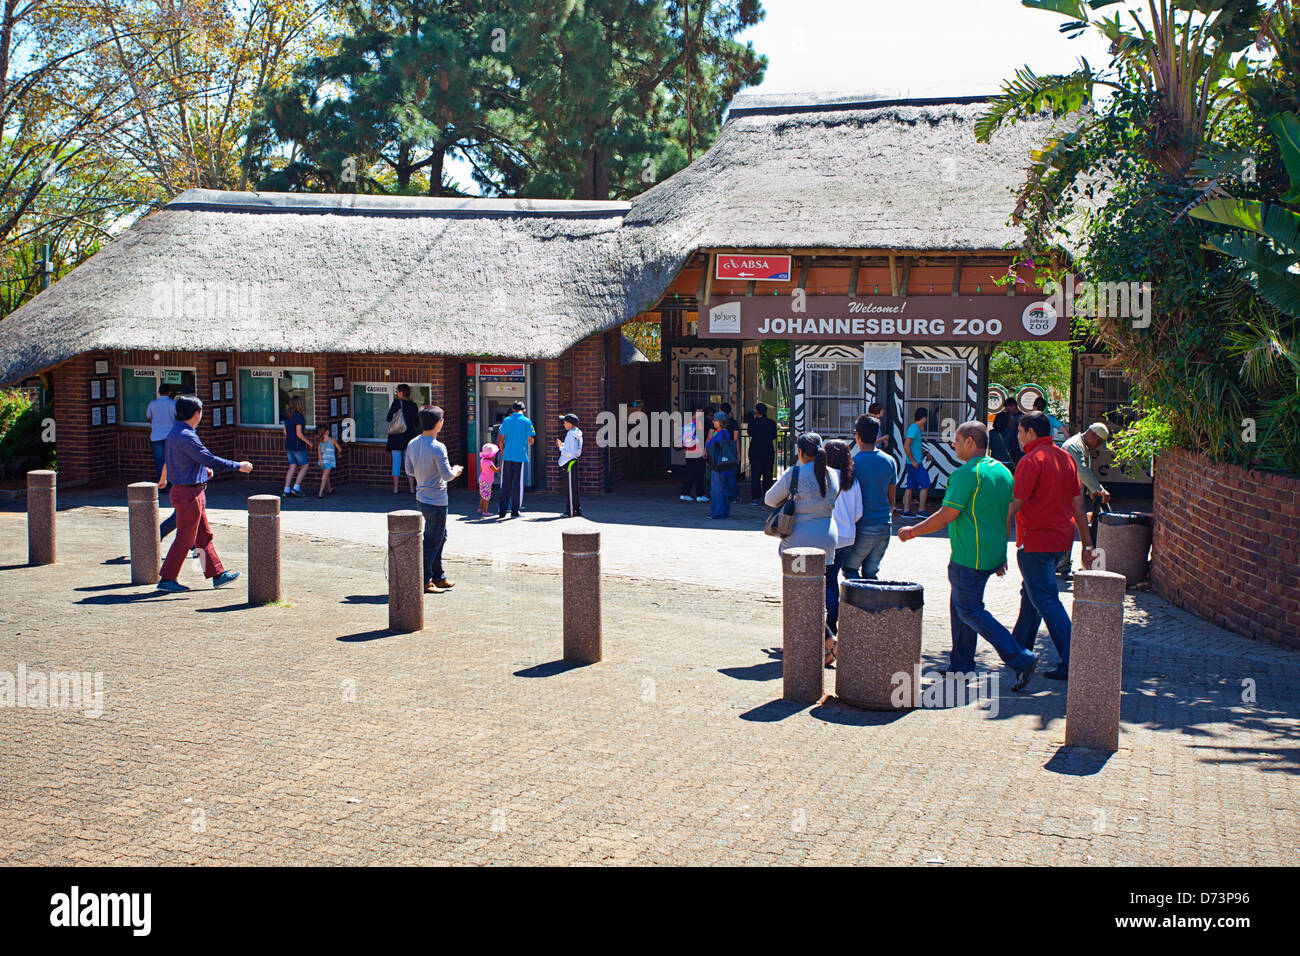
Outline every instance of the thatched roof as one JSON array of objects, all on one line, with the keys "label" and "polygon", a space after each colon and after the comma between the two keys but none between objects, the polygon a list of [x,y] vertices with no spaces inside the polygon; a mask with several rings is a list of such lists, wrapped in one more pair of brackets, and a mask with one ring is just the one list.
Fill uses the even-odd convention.
[{"label": "thatched roof", "polygon": [[738,97],[715,145],[692,165],[628,203],[442,199],[189,191],[140,222],[0,324],[0,381],[11,382],[87,351],[109,349],[419,353],[535,359],[555,357],[584,337],[625,322],[656,303],[694,251],[709,248],[882,248],[935,251],[993,250],[1021,239],[1006,221],[1030,151],[1045,138],[1044,123],[1020,123],[987,148],[974,144],[973,121],[982,107],[972,100],[853,102],[842,98]]}]

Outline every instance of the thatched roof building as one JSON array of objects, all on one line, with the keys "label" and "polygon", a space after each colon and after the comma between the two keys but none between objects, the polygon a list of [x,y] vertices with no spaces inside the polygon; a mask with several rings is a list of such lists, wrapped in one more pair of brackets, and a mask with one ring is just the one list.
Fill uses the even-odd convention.
[{"label": "thatched roof building", "polygon": [[1021,234],[1006,221],[1030,151],[1048,134],[1044,123],[1021,123],[984,148],[973,141],[980,99],[886,101],[819,97],[738,97],[715,145],[689,167],[628,203],[440,199],[188,191],[127,231],[84,264],[0,323],[0,382],[12,382],[90,351],[139,349],[371,353],[554,358],[588,335],[614,327],[653,307],[691,256],[701,249],[874,248],[925,251],[990,251],[1018,243]]}]

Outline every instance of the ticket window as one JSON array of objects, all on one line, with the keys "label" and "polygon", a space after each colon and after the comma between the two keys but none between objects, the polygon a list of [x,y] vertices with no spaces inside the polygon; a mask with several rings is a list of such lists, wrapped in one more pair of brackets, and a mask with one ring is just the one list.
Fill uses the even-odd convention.
[{"label": "ticket window", "polygon": [[1088,368],[1085,372],[1081,427],[1085,428],[1093,422],[1106,422],[1113,430],[1121,428],[1130,423],[1135,417],[1131,409],[1131,382],[1124,369]]},{"label": "ticket window", "polygon": [[[678,359],[678,399],[677,408],[685,420],[697,405],[702,408],[713,407],[716,411],[722,402],[730,400],[727,391],[728,386],[729,364],[727,360],[693,359]],[[682,449],[674,447],[671,459],[674,465],[681,465],[685,459]]]},{"label": "ticket window", "polygon": [[962,361],[909,360],[904,365],[904,386],[903,421],[899,424],[903,433],[913,422],[916,411],[924,407],[928,413],[925,429],[926,438],[939,442],[943,433],[945,420],[951,420],[953,428],[974,417],[967,396],[967,363]]},{"label": "ticket window", "polygon": [[853,434],[857,418],[865,411],[864,378],[861,360],[839,361],[811,360],[804,363],[806,420],[808,430],[818,433],[824,439],[849,439]]}]

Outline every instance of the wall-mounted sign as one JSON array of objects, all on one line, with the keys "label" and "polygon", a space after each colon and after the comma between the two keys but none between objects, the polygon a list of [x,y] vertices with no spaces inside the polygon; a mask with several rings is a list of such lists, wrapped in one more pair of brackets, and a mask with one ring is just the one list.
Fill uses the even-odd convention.
[{"label": "wall-mounted sign", "polygon": [[688,375],[696,376],[694,375],[712,376],[716,375],[717,371],[716,367],[710,364],[704,365],[688,365],[686,370]]},{"label": "wall-mounted sign", "polygon": [[333,383],[333,387],[335,391],[342,391],[344,386],[344,376],[334,376]]},{"label": "wall-mounted sign", "polygon": [[226,375],[228,366],[226,361],[215,361],[215,375],[219,377]]},{"label": "wall-mounted sign", "polygon": [[988,389],[987,396],[987,408],[988,412],[995,415],[1003,410],[1006,398],[1009,393],[1003,386],[996,384],[991,384]]},{"label": "wall-mounted sign", "polygon": [[305,373],[291,373],[291,388],[296,389],[305,389],[309,388],[309,376]]},{"label": "wall-mounted sign", "polygon": [[876,370],[894,371],[902,369],[902,344],[900,340],[890,342],[864,343],[863,370]]},{"label": "wall-mounted sign", "polygon": [[92,401],[96,401],[100,400],[101,394],[101,384],[99,379],[92,379],[90,382],[90,398]]},{"label": "wall-mounted sign", "polygon": [[1127,372],[1122,369],[1097,369],[1098,377],[1104,379],[1122,379],[1127,376]]},{"label": "wall-mounted sign", "polygon": [[914,366],[915,374],[926,375],[945,375],[950,373],[952,369],[951,364],[942,363],[944,364],[918,364]]},{"label": "wall-mounted sign", "polygon": [[94,374],[99,375],[104,375],[108,374],[108,370],[109,364],[107,360],[96,360],[94,364]]},{"label": "wall-mounted sign", "polygon": [[222,409],[219,407],[214,407],[212,411],[212,419],[211,423],[213,428],[221,427],[222,421]]},{"label": "wall-mounted sign", "polygon": [[835,371],[838,367],[838,363],[831,361],[804,361],[804,367],[806,371]]},{"label": "wall-mounted sign", "polygon": [[115,387],[116,383],[116,379],[109,378],[104,381],[105,397],[109,399],[114,399],[116,396],[116,391]]},{"label": "wall-mounted sign", "polygon": [[[1001,295],[964,296],[926,295],[903,297],[871,296],[861,297],[806,295],[798,303],[789,295],[774,296],[724,297],[711,305],[710,316],[717,312],[729,320],[723,325],[736,331],[722,332],[711,322],[700,322],[698,336],[708,339],[775,339],[800,341],[951,342],[1067,340],[1069,323],[1057,322],[1046,332],[1029,331],[1022,320],[1026,298]],[[729,321],[738,309],[739,321]],[[796,303],[803,306],[802,312],[795,309]]]},{"label": "wall-mounted sign", "polygon": [[93,406],[91,409],[91,422],[92,426],[98,426],[102,424],[102,411],[100,406]]},{"label": "wall-mounted sign", "polygon": [[211,386],[212,400],[214,402],[220,401],[222,396],[222,389],[221,382],[217,381],[213,381]]},{"label": "wall-mounted sign", "polygon": [[105,406],[106,422],[108,424],[116,424],[117,418],[117,410],[115,405]]},{"label": "wall-mounted sign", "polygon": [[224,387],[224,397],[227,402],[234,399],[234,384],[233,379],[226,379]]},{"label": "wall-mounted sign", "polygon": [[369,384],[364,387],[367,394],[387,394],[389,386]]},{"label": "wall-mounted sign", "polygon": [[790,281],[792,256],[788,255],[718,255],[716,259],[715,278],[720,279],[763,281]]},{"label": "wall-mounted sign", "polygon": [[524,364],[495,364],[479,363],[477,373],[481,377],[502,377],[524,379]]},{"label": "wall-mounted sign", "polygon": [[182,384],[182,373],[178,370],[164,370],[162,380],[164,384]]},{"label": "wall-mounted sign", "polygon": [[278,374],[278,370],[266,369],[252,369],[250,372],[250,378],[275,378]]},{"label": "wall-mounted sign", "polygon": [[141,377],[150,378],[154,377],[154,373],[153,369],[145,368],[136,368],[133,372],[133,377]]}]

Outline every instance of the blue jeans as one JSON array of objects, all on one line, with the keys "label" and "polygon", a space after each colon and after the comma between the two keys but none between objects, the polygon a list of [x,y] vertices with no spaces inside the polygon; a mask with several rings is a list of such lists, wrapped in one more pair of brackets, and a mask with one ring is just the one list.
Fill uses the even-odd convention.
[{"label": "blue jeans", "polygon": [[423,571],[425,583],[445,579],[445,575],[442,562],[443,550],[447,539],[446,526],[448,505],[431,505],[420,502],[419,507],[425,518],[423,538]]},{"label": "blue jeans", "polygon": [[994,618],[984,605],[984,590],[993,570],[977,570],[950,561],[947,574],[950,582],[950,608],[952,632],[952,654],[950,660],[952,670],[969,671],[975,668],[976,634],[984,636],[1007,665],[1018,671],[1025,669],[1035,658],[1034,654],[1016,643],[1009,631]]},{"label": "blue jeans", "polygon": [[889,544],[891,527],[888,523],[882,525],[858,526],[854,543],[848,547],[842,563],[845,579],[876,579],[882,559]]},{"label": "blue jeans", "polygon": [[727,477],[728,493],[731,498],[735,499],[739,497],[738,467],[733,469],[725,473]]},{"label": "blue jeans", "polygon": [[845,559],[853,549],[852,544],[836,549],[832,563],[826,565],[825,574],[826,582],[825,586],[826,618],[833,630],[837,628],[840,595],[839,590],[839,575]]},{"label": "blue jeans", "polygon": [[1056,566],[1070,552],[1031,552],[1017,549],[1017,563],[1022,577],[1021,600],[1018,618],[1012,633],[1018,646],[1032,651],[1035,645],[1040,623],[1045,621],[1059,657],[1061,669],[1068,670],[1071,624],[1069,616],[1061,602],[1056,577]]},{"label": "blue jeans", "polygon": [[710,480],[710,501],[711,509],[710,518],[722,518],[729,517],[731,500],[728,472],[720,472],[712,469]]},{"label": "blue jeans", "polygon": [[[160,480],[165,460],[165,441],[151,441],[151,446],[155,471],[155,480]],[[160,540],[164,539],[175,530],[177,522],[176,514],[174,510],[162,523],[160,527]]]}]

